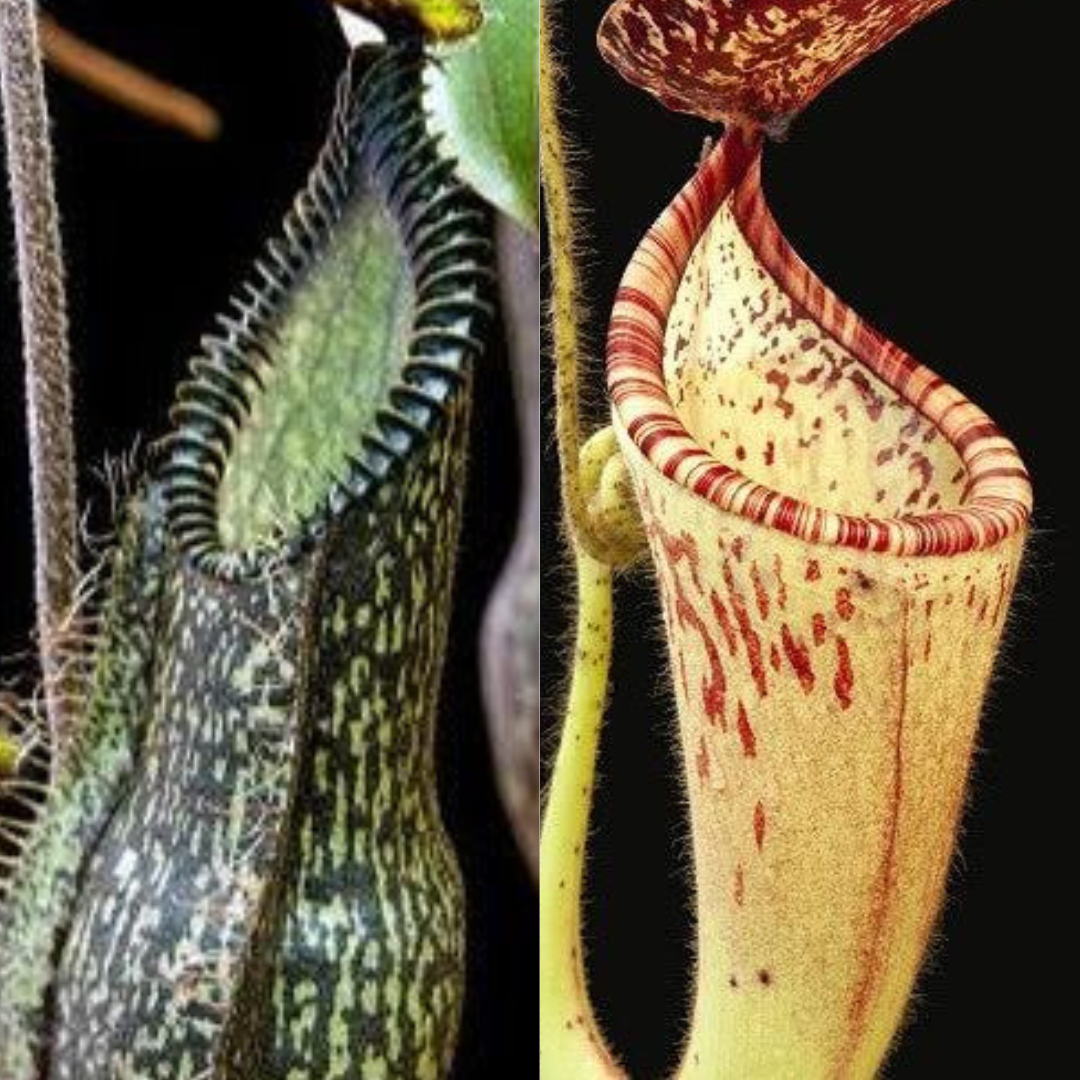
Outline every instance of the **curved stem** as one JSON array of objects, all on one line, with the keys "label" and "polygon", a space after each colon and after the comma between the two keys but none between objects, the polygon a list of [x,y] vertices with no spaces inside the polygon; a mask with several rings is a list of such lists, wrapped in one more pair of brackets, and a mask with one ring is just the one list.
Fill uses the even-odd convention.
[{"label": "curved stem", "polygon": [[61,659],[61,640],[78,581],[75,454],[72,424],[67,317],[60,237],[53,182],[53,163],[35,6],[32,0],[0,0],[0,85],[19,278],[33,505],[37,622],[48,719],[55,738],[68,737]]},{"label": "curved stem", "polygon": [[599,1034],[587,992],[582,941],[582,899],[586,843],[601,728],[607,692],[612,640],[612,569],[579,547],[576,552],[578,591],[578,622],[572,678],[565,719],[545,810],[540,849],[540,1031],[542,1080],[591,1080],[624,1076],[608,1053]]}]

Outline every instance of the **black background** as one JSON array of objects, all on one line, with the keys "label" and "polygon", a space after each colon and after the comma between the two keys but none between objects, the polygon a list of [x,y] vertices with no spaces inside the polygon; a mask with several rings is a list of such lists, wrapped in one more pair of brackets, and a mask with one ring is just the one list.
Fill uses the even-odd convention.
[{"label": "black background", "polygon": [[[1026,569],[983,722],[974,779],[938,942],[919,982],[913,1015],[884,1074],[894,1078],[1064,1075],[1059,1038],[1066,1001],[1051,989],[1076,947],[1062,871],[1076,849],[1070,830],[1075,715],[1075,490],[1068,432],[1075,399],[1074,275],[1059,276],[1048,260],[1066,255],[1075,236],[1075,175],[1066,166],[1070,126],[1059,81],[1070,66],[1055,56],[1048,25],[1019,25],[1047,7],[996,0],[962,0],[921,24],[829,89],[766,155],[765,190],[782,229],[819,275],[873,324],[975,399],[1015,439],[1034,477],[1037,509]],[[614,686],[603,738],[589,862],[588,958],[593,1000],[609,1041],[635,1080],[664,1076],[675,1067],[689,1011],[692,954],[686,831],[658,606],[645,572],[617,587]],[[585,264],[590,291],[593,404],[601,401],[603,331],[616,284],[642,233],[690,175],[710,126],[667,111],[618,77],[597,55],[593,38],[605,3],[581,0],[559,6],[570,130],[576,138],[581,202],[588,209]],[[548,761],[559,721],[571,580],[560,545],[554,452],[545,458],[545,560],[544,657]]]},{"label": "black background", "polygon": [[[79,443],[86,497],[103,506],[103,488],[90,478],[104,454],[126,451],[138,431],[153,438],[164,432],[173,387],[199,340],[301,184],[321,141],[344,48],[329,6],[321,0],[277,0],[263,5],[202,0],[97,0],[49,5],[67,26],[114,52],[202,95],[224,114],[221,141],[207,146],[148,124],[61,80],[50,80],[70,281]],[[456,1078],[515,1076],[532,1053],[537,938],[535,892],[513,848],[494,791],[478,689],[476,640],[481,610],[512,536],[518,475],[512,401],[504,356],[496,348],[478,378],[477,421],[439,749],[444,811],[464,868],[470,903],[469,993]],[[0,241],[0,500],[0,654],[24,649],[32,619],[30,537],[14,275],[9,228],[5,222]]]}]

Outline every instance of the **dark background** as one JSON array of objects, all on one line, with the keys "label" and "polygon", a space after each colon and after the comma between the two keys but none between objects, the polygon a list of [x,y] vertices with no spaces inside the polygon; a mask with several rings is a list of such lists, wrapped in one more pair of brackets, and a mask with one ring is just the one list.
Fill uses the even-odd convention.
[{"label": "dark background", "polygon": [[[1065,1075],[1059,1032],[1066,1003],[1050,989],[1075,952],[1073,893],[1063,885],[1064,862],[1071,861],[1076,659],[1075,490],[1070,453],[1076,358],[1073,280],[1058,278],[1047,260],[1068,251],[1075,235],[1075,178],[1065,167],[1070,126],[1059,81],[1070,66],[1055,55],[1048,28],[1017,23],[1046,7],[998,0],[961,0],[920,25],[837,83],[793,125],[787,142],[767,150],[764,187],[783,231],[821,277],[873,324],[974,398],[1015,439],[1034,477],[1037,511],[1026,569],[983,722],[971,795],[938,943],[919,982],[913,1015],[884,1074],[896,1080],[908,1078]],[[689,1012],[692,963],[686,827],[658,605],[648,575],[640,572],[617,586],[613,693],[604,731],[589,860],[588,958],[594,1003],[610,1042],[634,1080],[652,1080],[674,1069]],[[605,2],[581,0],[559,6],[570,128],[577,141],[581,203],[588,209],[586,255],[595,405],[601,398],[603,332],[616,284],[640,236],[692,172],[709,125],[666,110],[618,77],[599,57],[593,39]],[[571,581],[560,546],[554,452],[549,445],[545,466],[545,578],[544,657],[548,761],[559,722]]]},{"label": "dark background", "polygon": [[[324,0],[281,0],[259,5],[203,0],[81,0],[49,5],[62,22],[107,49],[201,95],[222,111],[224,134],[216,144],[199,144],[120,111],[61,79],[50,82],[69,273],[79,441],[85,496],[102,508],[105,490],[90,477],[106,453],[123,453],[139,432],[154,438],[165,432],[173,387],[196,345],[299,189],[321,141],[345,48]],[[466,877],[470,906],[469,989],[456,1078],[515,1076],[534,1051],[536,893],[517,856],[495,795],[478,687],[476,641],[481,611],[513,533],[518,472],[511,393],[505,358],[497,348],[479,372],[476,431],[439,747],[444,810]],[[0,235],[0,507],[0,655],[25,648],[32,620],[30,534],[14,272],[7,214]]]}]

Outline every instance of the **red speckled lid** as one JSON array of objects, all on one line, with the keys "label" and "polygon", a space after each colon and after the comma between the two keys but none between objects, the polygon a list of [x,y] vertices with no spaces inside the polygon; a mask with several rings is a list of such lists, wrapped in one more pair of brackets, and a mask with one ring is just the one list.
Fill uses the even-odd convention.
[{"label": "red speckled lid", "polygon": [[803,108],[832,81],[948,0],[615,0],[603,20],[598,37],[601,53],[627,80],[649,91],[669,108],[710,119],[767,126],[781,124]]}]

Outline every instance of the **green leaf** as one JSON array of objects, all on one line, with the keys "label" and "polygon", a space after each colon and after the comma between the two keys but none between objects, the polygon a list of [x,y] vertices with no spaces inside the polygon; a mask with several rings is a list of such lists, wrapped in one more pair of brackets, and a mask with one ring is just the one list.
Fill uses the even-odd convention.
[{"label": "green leaf", "polygon": [[538,160],[538,87],[537,76],[539,13],[537,0],[487,0],[484,25],[476,36],[458,46],[439,49],[440,71],[433,68],[428,81],[428,103],[433,112],[435,125],[447,138],[447,151],[459,160],[459,175],[489,202],[534,232],[538,231],[539,203]]}]

